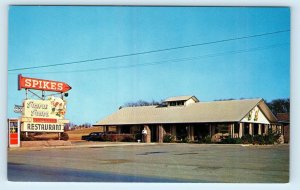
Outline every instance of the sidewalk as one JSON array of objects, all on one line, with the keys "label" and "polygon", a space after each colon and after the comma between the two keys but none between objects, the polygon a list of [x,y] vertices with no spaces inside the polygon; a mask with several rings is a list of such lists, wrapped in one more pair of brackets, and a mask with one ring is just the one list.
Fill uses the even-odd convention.
[{"label": "sidewalk", "polygon": [[59,149],[68,148],[80,148],[99,147],[107,147],[126,146],[141,146],[158,145],[158,143],[147,143],[129,142],[100,142],[82,141],[73,141],[75,142],[70,142],[71,145],[59,146],[54,146],[56,145],[50,146],[41,146],[23,147],[12,147],[8,148],[9,151],[20,150],[36,150],[47,149],[51,149],[56,148],[54,149],[61,148]]}]

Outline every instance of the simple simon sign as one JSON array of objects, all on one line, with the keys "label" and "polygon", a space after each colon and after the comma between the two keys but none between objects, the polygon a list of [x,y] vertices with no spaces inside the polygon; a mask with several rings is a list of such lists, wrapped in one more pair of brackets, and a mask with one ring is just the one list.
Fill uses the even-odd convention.
[{"label": "simple simon sign", "polygon": [[23,102],[22,108],[21,127],[21,131],[28,132],[64,132],[64,125],[70,122],[65,119],[66,107],[67,102],[63,98],[63,93],[65,93],[71,89],[69,85],[63,82],[33,78],[25,77],[19,74],[18,79],[18,90],[25,89],[27,90],[32,89],[42,91],[48,91],[61,93],[61,97],[50,96],[46,98],[45,97],[38,99],[28,99],[26,98]]}]

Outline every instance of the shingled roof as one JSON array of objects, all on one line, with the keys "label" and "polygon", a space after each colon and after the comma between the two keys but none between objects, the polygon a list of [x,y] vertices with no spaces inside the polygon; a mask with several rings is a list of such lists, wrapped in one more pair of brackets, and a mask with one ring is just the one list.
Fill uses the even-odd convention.
[{"label": "shingled roof", "polygon": [[96,123],[95,125],[123,125],[146,124],[189,123],[198,123],[221,122],[239,122],[256,106],[260,107],[264,114],[270,122],[277,122],[276,118],[269,109],[265,103],[262,99],[246,99],[242,100],[217,101],[209,102],[199,102],[191,104],[187,106],[169,107],[148,106],[132,107],[126,107],[121,109]]}]

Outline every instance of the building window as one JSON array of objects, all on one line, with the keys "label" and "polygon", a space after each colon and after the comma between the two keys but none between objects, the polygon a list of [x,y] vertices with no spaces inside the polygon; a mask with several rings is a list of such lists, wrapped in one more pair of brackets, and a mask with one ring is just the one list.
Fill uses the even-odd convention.
[{"label": "building window", "polygon": [[178,100],[177,105],[180,106],[184,105],[184,101],[179,101]]},{"label": "building window", "polygon": [[228,133],[228,126],[226,125],[218,124],[216,128],[216,133],[220,133],[225,134],[223,133]]},{"label": "building window", "polygon": [[172,106],[183,106],[184,105],[184,101],[172,101],[174,102],[170,102],[169,105]]},{"label": "building window", "polygon": [[170,106],[176,106],[176,102],[170,102]]}]

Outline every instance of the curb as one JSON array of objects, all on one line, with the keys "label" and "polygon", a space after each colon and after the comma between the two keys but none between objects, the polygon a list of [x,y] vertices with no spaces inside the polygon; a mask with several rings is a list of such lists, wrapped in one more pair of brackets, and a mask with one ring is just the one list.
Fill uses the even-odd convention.
[{"label": "curb", "polygon": [[12,151],[33,150],[52,149],[64,149],[81,148],[85,148],[106,147],[131,146],[150,146],[157,145],[160,143],[119,143],[115,144],[92,144],[80,145],[62,146],[48,146],[30,147],[14,147],[8,148],[8,151]]}]

